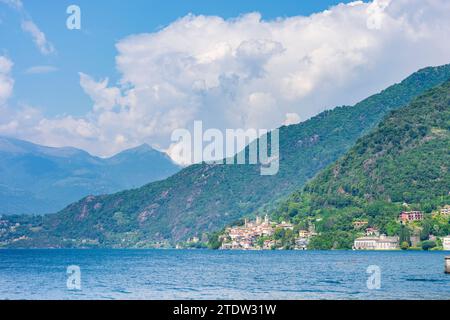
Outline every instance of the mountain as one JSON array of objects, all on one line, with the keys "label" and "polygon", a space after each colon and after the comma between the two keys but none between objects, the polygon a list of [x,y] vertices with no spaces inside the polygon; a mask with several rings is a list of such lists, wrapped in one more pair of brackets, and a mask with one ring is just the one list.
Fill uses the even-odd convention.
[{"label": "mountain", "polygon": [[263,206],[283,198],[300,188],[320,171],[339,158],[353,146],[357,139],[372,130],[389,111],[405,106],[414,98],[435,86],[443,83],[450,78],[450,65],[426,68],[415,73],[400,83],[362,101],[354,106],[345,106],[326,111],[300,124],[280,128],[280,170],[276,176],[260,176],[260,165],[215,165],[199,164],[188,167],[165,180],[154,182],[137,189],[125,191],[110,195],[87,197],[69,206],[57,214],[47,215],[39,222],[39,231],[27,233],[29,240],[15,243],[16,246],[84,246],[88,243],[96,246],[119,247],[132,247],[151,246],[161,242],[174,243],[193,235],[201,236],[205,232],[219,229],[245,216],[253,214]]},{"label": "mountain", "polygon": [[417,99],[409,106],[392,112],[378,127],[375,131],[362,139],[341,159],[335,164],[323,172],[307,186],[306,190],[325,198],[321,205],[329,204],[330,197],[337,196],[337,201],[330,201],[339,205],[339,198],[348,199],[352,202],[380,199],[385,201],[415,203],[449,194],[450,190],[450,176],[449,172],[450,156],[450,81],[428,92]]},{"label": "mountain", "polygon": [[[314,240],[315,248],[328,249],[334,246],[338,248],[351,248],[353,228],[352,221],[358,220],[367,221],[368,225],[376,227],[386,234],[399,234],[399,224],[395,221],[401,211],[405,209],[405,202],[410,210],[416,209],[429,213],[450,202],[450,80],[442,85],[428,91],[405,107],[391,112],[378,126],[374,131],[360,139],[344,156],[320,173],[301,190],[293,194],[280,208],[278,216],[291,219],[300,223],[311,219],[316,221],[317,230],[323,234]],[[441,226],[437,218],[430,224],[435,227],[434,235],[447,235],[450,230],[450,226],[446,220]]]},{"label": "mountain", "polygon": [[86,152],[75,148],[51,148],[12,138],[0,137],[0,214],[39,214],[53,212],[60,210],[72,202],[91,194],[104,194],[141,186],[152,181],[164,179],[180,169],[172,162],[168,156],[151,148],[147,145],[124,151],[110,158],[104,159],[92,156]]}]

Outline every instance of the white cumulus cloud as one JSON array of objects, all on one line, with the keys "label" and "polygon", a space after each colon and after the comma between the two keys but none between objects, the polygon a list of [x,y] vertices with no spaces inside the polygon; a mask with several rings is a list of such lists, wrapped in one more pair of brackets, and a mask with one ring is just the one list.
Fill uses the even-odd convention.
[{"label": "white cumulus cloud", "polygon": [[80,73],[80,85],[93,101],[92,111],[84,117],[78,119],[66,116],[53,119],[41,119],[34,128],[35,136],[52,145],[67,144],[83,147],[96,154],[109,155],[122,149],[145,142],[155,145],[162,149],[175,148],[170,139],[171,132],[178,128],[192,128],[194,120],[203,120],[204,128],[242,128],[269,129],[285,124],[292,124],[310,117],[328,108],[344,104],[352,104],[402,79],[411,73],[426,66],[450,63],[450,43],[447,38],[450,33],[450,2],[446,0],[376,0],[369,3],[357,1],[332,7],[325,11],[307,16],[296,16],[266,21],[257,13],[249,13],[229,20],[216,16],[188,15],[177,20],[157,32],[131,35],[117,42],[116,66],[121,78],[117,83],[110,83],[106,75],[100,81],[84,73]]},{"label": "white cumulus cloud", "polygon": [[109,110],[118,104],[121,96],[121,90],[115,87],[108,87],[109,80],[107,78],[103,80],[98,82],[88,75],[80,72],[79,74],[80,78],[80,84],[86,94],[88,94],[94,102],[94,110]]}]

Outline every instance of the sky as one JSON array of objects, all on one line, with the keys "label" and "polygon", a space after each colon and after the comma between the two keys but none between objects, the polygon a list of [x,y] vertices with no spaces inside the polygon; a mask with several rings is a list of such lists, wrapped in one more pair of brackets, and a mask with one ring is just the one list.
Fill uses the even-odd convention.
[{"label": "sky", "polygon": [[[301,1],[270,1],[266,0],[226,1],[174,0],[156,1],[141,0],[125,1],[119,0],[105,1],[0,0],[0,134],[51,146],[72,146],[84,149],[95,155],[109,156],[125,149],[146,143],[165,151],[177,162],[177,145],[170,140],[172,131],[181,128],[191,129],[195,120],[202,120],[206,128],[243,128],[268,129],[303,121],[326,109],[341,105],[350,105],[399,81],[422,67],[450,63],[450,45],[448,39],[450,28],[450,0],[377,0],[369,2],[321,0]],[[81,30],[69,30],[66,26],[68,5],[77,5],[81,11]]]}]

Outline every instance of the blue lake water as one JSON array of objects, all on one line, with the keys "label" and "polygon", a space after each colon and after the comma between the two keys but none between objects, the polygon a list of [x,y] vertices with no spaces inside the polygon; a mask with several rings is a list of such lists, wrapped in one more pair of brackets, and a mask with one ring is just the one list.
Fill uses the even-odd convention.
[{"label": "blue lake water", "polygon": [[[419,252],[301,251],[227,251],[192,250],[0,250],[0,299],[426,299],[450,299],[450,275],[444,274],[444,258],[449,252]],[[68,265],[78,265],[81,271],[81,290],[72,291],[66,287]],[[369,290],[366,281],[371,275],[366,272],[370,265],[377,265],[381,271],[381,289]]]}]

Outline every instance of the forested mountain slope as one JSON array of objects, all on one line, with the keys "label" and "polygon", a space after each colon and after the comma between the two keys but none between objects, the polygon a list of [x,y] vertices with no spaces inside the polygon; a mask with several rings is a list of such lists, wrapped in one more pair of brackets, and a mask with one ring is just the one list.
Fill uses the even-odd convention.
[{"label": "forested mountain slope", "polygon": [[300,188],[320,171],[339,158],[352,147],[359,137],[367,133],[390,111],[408,104],[411,100],[432,87],[441,84],[450,78],[450,65],[421,70],[399,83],[353,106],[338,107],[332,110],[324,112],[305,122],[280,129],[280,170],[276,176],[261,176],[259,165],[214,165],[200,164],[191,166],[165,180],[152,183],[140,188],[103,196],[89,197],[71,205],[59,213],[45,216],[42,222],[40,231],[29,235],[29,240],[17,243],[24,246],[63,246],[80,245],[82,239],[87,239],[96,245],[125,247],[136,246],[150,246],[159,241],[166,241],[174,243],[187,237],[218,229],[242,217],[253,213],[264,205],[286,196]]}]

